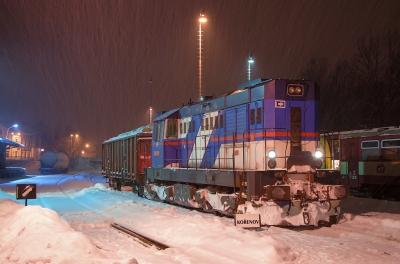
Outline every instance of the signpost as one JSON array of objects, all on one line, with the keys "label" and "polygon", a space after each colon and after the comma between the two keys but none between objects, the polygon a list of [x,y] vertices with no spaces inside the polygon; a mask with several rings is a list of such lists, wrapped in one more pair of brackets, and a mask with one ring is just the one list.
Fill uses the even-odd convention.
[{"label": "signpost", "polygon": [[25,206],[27,206],[27,200],[30,199],[36,199],[36,184],[17,184],[16,187],[16,200],[25,199]]},{"label": "signpost", "polygon": [[234,215],[235,219],[235,226],[241,227],[244,228],[260,228],[261,226],[261,219],[260,214],[236,214]]}]

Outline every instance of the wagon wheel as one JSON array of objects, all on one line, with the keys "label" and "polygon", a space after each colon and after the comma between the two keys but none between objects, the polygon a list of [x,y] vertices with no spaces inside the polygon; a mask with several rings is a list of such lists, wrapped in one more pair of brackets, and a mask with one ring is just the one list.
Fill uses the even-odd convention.
[{"label": "wagon wheel", "polygon": [[136,193],[137,193],[139,197],[143,197],[144,195],[144,185],[136,184],[135,185]]}]

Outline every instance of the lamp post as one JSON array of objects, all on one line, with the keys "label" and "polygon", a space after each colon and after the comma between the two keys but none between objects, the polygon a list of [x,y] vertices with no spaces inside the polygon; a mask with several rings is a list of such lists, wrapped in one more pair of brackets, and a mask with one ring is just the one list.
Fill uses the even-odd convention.
[{"label": "lamp post", "polygon": [[151,99],[151,90],[152,78],[150,75],[149,82],[149,127],[151,130],[152,126],[152,111],[151,102],[152,104]]},{"label": "lamp post", "polygon": [[254,61],[252,57],[252,54],[249,55],[248,64],[248,81],[252,80],[251,79],[251,65]]},{"label": "lamp post", "polygon": [[[71,158],[73,155],[73,139],[74,135],[72,133],[70,136],[71,153]],[[78,134],[76,134],[75,137],[76,139],[78,136]]]},{"label": "lamp post", "polygon": [[70,137],[70,147],[71,157],[72,155],[72,144],[73,134],[71,134]]},{"label": "lamp post", "polygon": [[13,125],[7,129],[6,134],[6,139],[8,139],[8,133],[10,129],[14,127],[14,128],[18,127],[18,124],[15,124]]},{"label": "lamp post", "polygon": [[202,9],[200,14],[199,21],[199,34],[198,32],[199,40],[199,46],[198,51],[199,63],[198,67],[199,73],[199,101],[203,100],[202,99],[202,58],[202,23],[205,23],[207,20],[204,14],[204,12]]}]

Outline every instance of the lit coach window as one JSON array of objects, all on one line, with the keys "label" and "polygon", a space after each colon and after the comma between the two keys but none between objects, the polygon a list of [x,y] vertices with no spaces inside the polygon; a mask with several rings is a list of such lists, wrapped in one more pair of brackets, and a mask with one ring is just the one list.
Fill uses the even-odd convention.
[{"label": "lit coach window", "polygon": [[289,84],[287,87],[287,94],[290,96],[303,96],[304,92],[304,88],[303,85],[297,84]]}]

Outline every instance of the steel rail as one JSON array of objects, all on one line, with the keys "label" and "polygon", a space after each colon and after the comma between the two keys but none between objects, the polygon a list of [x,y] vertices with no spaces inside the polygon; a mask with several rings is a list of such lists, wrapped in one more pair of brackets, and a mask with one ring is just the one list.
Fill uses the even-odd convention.
[{"label": "steel rail", "polygon": [[142,242],[148,246],[153,246],[153,245],[159,250],[164,250],[170,247],[160,242],[154,240],[136,232],[127,228],[116,223],[111,223],[111,225],[112,227],[121,231],[140,240]]}]

